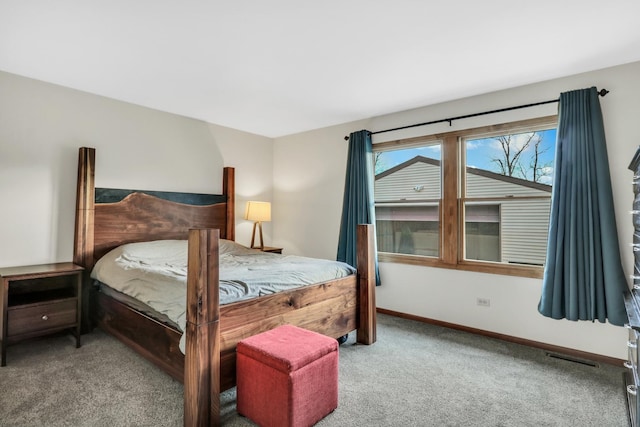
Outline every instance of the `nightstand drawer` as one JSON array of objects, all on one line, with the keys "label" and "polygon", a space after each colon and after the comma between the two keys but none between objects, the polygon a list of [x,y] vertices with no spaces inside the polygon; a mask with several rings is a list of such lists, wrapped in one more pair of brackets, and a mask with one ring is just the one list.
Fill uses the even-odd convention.
[{"label": "nightstand drawer", "polygon": [[20,341],[68,329],[76,337],[76,347],[80,348],[80,327],[83,267],[68,262],[60,263],[0,268],[0,366],[6,366],[7,346]]},{"label": "nightstand drawer", "polygon": [[68,299],[51,301],[12,307],[9,308],[8,315],[8,328],[7,333],[9,337],[41,331],[46,331],[57,328],[74,327],[77,325],[77,298],[70,298]]}]

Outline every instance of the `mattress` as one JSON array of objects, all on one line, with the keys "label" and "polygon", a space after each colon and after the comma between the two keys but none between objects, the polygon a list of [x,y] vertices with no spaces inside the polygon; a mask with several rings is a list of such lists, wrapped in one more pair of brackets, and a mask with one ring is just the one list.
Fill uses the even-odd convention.
[{"label": "mattress", "polygon": [[[160,318],[176,325],[181,332],[186,328],[186,290],[188,242],[184,240],[160,240],[126,244],[114,249],[98,260],[91,273],[92,278],[106,285],[113,290],[135,300],[151,309],[141,311],[158,313]],[[268,253],[246,247],[232,241],[221,239],[219,247],[220,261],[220,304],[223,305],[344,277],[355,273],[355,268],[341,262],[297,256]],[[184,351],[184,335],[179,347]]]}]

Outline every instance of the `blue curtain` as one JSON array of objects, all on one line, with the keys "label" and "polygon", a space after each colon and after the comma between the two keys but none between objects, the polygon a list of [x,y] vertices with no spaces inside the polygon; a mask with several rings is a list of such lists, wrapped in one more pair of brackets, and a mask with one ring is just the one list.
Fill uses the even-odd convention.
[{"label": "blue curtain", "polygon": [[607,318],[611,324],[622,325],[627,322],[624,305],[623,294],[628,288],[621,263],[603,121],[597,90],[593,88],[562,93],[559,100],[559,117],[551,207],[549,235],[541,298],[538,307],[539,313],[555,319],[586,320],[605,322]]},{"label": "blue curtain", "polygon": [[[375,224],[375,215],[373,193],[373,158],[371,134],[366,130],[350,133],[349,146],[341,223],[337,256],[337,260],[356,267],[356,229],[358,224]],[[376,285],[380,285],[377,257],[376,253],[375,267]]]}]

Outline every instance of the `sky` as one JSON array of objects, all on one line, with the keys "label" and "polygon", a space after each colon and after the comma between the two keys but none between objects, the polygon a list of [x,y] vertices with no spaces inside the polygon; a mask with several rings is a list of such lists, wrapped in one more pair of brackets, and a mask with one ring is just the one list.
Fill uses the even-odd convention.
[{"label": "sky", "polygon": [[[498,141],[494,138],[467,140],[465,145],[466,151],[467,166],[501,173],[499,166],[491,159],[503,158],[502,150]],[[440,144],[430,146],[383,152],[378,162],[376,173],[382,172],[418,155],[440,160],[441,156]],[[542,137],[539,152],[541,152],[539,164],[546,166],[544,173],[539,182],[551,185],[553,170],[553,161],[555,153],[556,129],[550,130],[538,131],[536,137],[532,138],[532,142],[538,137]],[[511,135],[512,144],[519,148],[531,133]],[[534,152],[532,144],[521,155],[523,166],[528,169],[530,157]],[[532,178],[528,175],[527,180]]]}]

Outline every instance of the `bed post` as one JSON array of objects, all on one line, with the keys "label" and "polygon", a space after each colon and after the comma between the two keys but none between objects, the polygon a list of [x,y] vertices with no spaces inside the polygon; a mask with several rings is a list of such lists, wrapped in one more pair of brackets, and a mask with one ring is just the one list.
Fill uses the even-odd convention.
[{"label": "bed post", "polygon": [[223,194],[227,196],[226,209],[226,225],[223,236],[225,239],[235,241],[235,169],[231,167],[225,167],[223,170]]},{"label": "bed post", "polygon": [[376,340],[376,314],[375,291],[375,261],[374,226],[370,224],[358,224],[356,236],[357,250],[358,292],[358,319],[357,342],[368,345],[373,344]]},{"label": "bed post", "polygon": [[220,372],[219,275],[218,271],[219,253],[219,229],[191,229],[189,233],[188,249],[187,312],[184,383],[184,426],[217,426],[220,422]]},{"label": "bed post", "polygon": [[95,202],[95,148],[81,147],[79,151],[76,199],[76,212],[74,242],[73,262],[85,268],[82,293],[82,305],[81,332],[88,332],[92,329],[91,320],[89,281],[88,276],[94,262],[94,224]]}]

